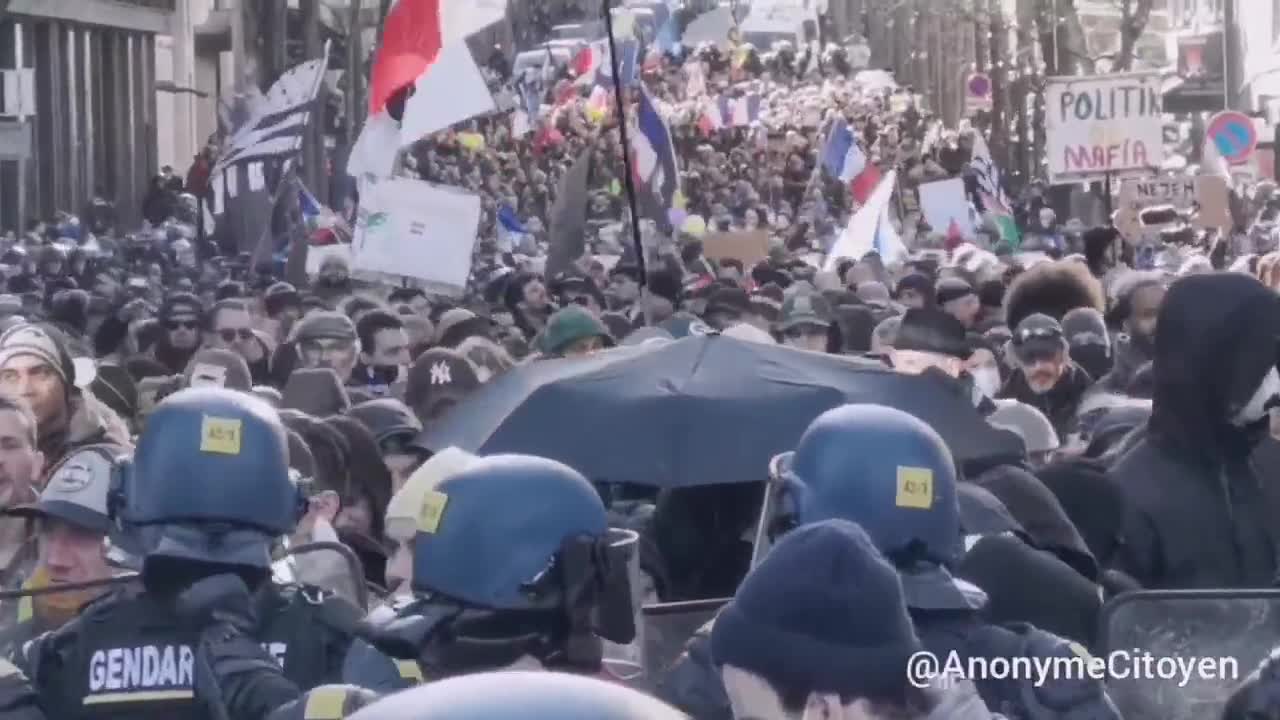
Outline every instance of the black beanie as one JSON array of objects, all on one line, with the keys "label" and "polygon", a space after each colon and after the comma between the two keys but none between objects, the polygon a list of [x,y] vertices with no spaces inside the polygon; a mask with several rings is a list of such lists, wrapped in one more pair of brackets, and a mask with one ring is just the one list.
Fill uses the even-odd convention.
[{"label": "black beanie", "polygon": [[925,306],[934,305],[935,292],[932,280],[926,275],[919,273],[911,273],[900,279],[895,289],[895,297],[900,299],[904,291],[912,291],[925,298]]},{"label": "black beanie", "polygon": [[664,270],[648,273],[646,280],[646,288],[652,294],[667,300],[675,306],[679,307],[682,289],[681,279],[674,274]]},{"label": "black beanie", "polygon": [[936,301],[939,306],[966,296],[975,294],[971,284],[960,278],[951,277],[941,279],[936,286]]},{"label": "black beanie", "polygon": [[1002,282],[998,280],[989,280],[980,284],[978,291],[980,302],[983,307],[999,308],[1003,305],[1004,296],[1006,288]]},{"label": "black beanie", "polygon": [[80,336],[87,333],[90,296],[86,291],[77,289],[59,291],[54,296],[51,303],[50,320],[62,326],[70,329]]},{"label": "black beanie", "polygon": [[893,347],[898,350],[926,352],[966,359],[971,355],[964,327],[955,317],[943,311],[931,308],[920,309],[912,308],[904,314],[896,336]]},{"label": "black beanie", "polygon": [[844,520],[829,520],[797,528],[785,536],[747,577],[718,616],[711,633],[711,650],[716,665],[730,665],[754,674],[777,687],[854,697],[887,697],[902,692],[908,659],[922,648],[904,602],[900,578],[894,567],[880,554],[860,526]]}]

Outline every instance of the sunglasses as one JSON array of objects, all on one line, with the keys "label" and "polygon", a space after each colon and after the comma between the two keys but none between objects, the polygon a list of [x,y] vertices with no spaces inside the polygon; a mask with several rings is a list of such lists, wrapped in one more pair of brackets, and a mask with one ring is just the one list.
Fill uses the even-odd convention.
[{"label": "sunglasses", "polygon": [[198,328],[198,322],[194,320],[186,321],[173,321],[171,320],[166,323],[167,328],[171,331],[182,329],[194,330]]},{"label": "sunglasses", "polygon": [[1027,328],[1019,330],[1015,333],[1013,338],[1016,345],[1022,344],[1034,339],[1058,340],[1062,339],[1063,335],[1062,331],[1057,328]]},{"label": "sunglasses", "polygon": [[232,343],[238,338],[242,341],[247,341],[254,337],[251,329],[247,328],[241,328],[235,329],[229,328],[225,328],[217,331],[224,343]]}]

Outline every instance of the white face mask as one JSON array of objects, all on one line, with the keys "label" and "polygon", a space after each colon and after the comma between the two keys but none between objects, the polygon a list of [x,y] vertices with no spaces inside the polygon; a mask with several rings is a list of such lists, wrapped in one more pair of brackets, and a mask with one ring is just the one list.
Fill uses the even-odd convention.
[{"label": "white face mask", "polygon": [[975,388],[981,392],[985,397],[994,398],[1001,388],[1002,382],[1000,374],[998,369],[993,367],[970,368],[969,373],[973,378]]},{"label": "white face mask", "polygon": [[1231,423],[1240,428],[1262,420],[1267,414],[1267,405],[1280,395],[1280,374],[1273,366],[1269,371],[1244,407],[1231,419]]}]

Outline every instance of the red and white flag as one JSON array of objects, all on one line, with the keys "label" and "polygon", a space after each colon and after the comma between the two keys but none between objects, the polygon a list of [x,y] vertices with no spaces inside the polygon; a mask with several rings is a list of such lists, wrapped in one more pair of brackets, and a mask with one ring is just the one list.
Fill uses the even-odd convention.
[{"label": "red and white flag", "polygon": [[399,146],[408,145],[427,135],[494,109],[495,105],[482,73],[465,43],[468,36],[505,17],[508,0],[397,0],[387,14],[381,41],[376,51],[370,77],[369,116],[366,126],[381,124],[388,112],[388,102],[408,86],[414,86],[414,92],[405,103],[400,125]]}]

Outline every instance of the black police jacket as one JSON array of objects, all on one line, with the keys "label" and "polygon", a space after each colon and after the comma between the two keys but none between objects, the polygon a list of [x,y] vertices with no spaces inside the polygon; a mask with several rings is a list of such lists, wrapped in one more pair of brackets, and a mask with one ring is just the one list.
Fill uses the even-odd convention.
[{"label": "black police jacket", "polygon": [[[87,605],[75,620],[26,644],[17,658],[39,697],[39,704],[47,717],[62,720],[96,719],[161,720],[213,720],[203,698],[197,694],[196,678],[198,674],[196,656],[202,630],[178,618],[169,605],[140,590],[129,588],[101,598]],[[297,696],[297,689],[259,652],[254,639],[243,639],[256,656],[238,666],[250,668],[225,681],[218,675],[221,658],[212,659],[214,676],[218,676],[228,717],[247,720],[264,717],[270,710]]]},{"label": "black police jacket", "polygon": [[259,622],[257,637],[268,654],[282,666],[286,677],[304,691],[323,685],[341,682],[344,661],[352,644],[352,637],[332,611],[332,603],[345,601],[322,589],[307,585],[272,585],[265,586],[257,595],[255,611]]}]

